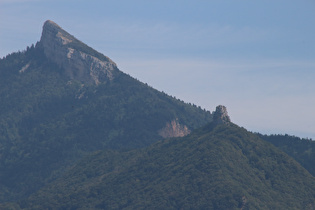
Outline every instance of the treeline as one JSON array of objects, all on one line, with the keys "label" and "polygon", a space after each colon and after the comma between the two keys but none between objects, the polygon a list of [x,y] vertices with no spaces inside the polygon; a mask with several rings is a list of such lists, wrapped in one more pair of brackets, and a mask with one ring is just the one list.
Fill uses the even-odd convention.
[{"label": "treeline", "polygon": [[311,173],[314,177],[315,175],[315,142],[311,139],[300,138],[295,136],[291,136],[286,134],[284,135],[266,135],[258,134],[261,138],[271,143],[292,157]]}]

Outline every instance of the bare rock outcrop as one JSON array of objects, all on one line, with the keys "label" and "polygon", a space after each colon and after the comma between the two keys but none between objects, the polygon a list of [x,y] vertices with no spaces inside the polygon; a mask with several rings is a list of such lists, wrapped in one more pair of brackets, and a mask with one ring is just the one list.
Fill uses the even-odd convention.
[{"label": "bare rock outcrop", "polygon": [[167,122],[165,127],[158,131],[159,135],[163,137],[164,138],[178,137],[182,137],[187,135],[190,134],[191,131],[188,129],[186,125],[181,125],[178,121],[178,119],[175,119],[170,122]]},{"label": "bare rock outcrop", "polygon": [[231,122],[230,118],[227,111],[226,107],[222,105],[218,105],[220,106],[217,106],[215,112],[213,112],[213,122],[217,124],[227,124]]},{"label": "bare rock outcrop", "polygon": [[86,84],[98,84],[110,80],[114,79],[114,71],[118,71],[116,64],[107,57],[89,47],[64,30],[53,21],[47,20],[44,24],[41,38],[40,43],[44,50],[45,55],[52,61],[56,63],[65,70],[66,75],[71,79],[74,79],[82,82]]}]

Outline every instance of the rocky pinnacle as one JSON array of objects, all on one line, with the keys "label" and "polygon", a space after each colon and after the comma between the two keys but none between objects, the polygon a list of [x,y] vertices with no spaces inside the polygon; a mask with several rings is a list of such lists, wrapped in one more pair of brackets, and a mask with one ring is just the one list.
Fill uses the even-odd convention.
[{"label": "rocky pinnacle", "polygon": [[86,84],[98,84],[114,78],[114,71],[117,70],[116,64],[107,57],[91,48],[85,44],[78,40],[55,23],[53,21],[47,20],[44,24],[41,38],[40,42],[45,54],[47,58],[54,62],[58,65],[65,70],[65,74],[71,79],[80,81]]},{"label": "rocky pinnacle", "polygon": [[222,105],[218,105],[220,106],[217,106],[215,112],[213,114],[213,121],[218,124],[226,124],[231,122],[226,107]]}]

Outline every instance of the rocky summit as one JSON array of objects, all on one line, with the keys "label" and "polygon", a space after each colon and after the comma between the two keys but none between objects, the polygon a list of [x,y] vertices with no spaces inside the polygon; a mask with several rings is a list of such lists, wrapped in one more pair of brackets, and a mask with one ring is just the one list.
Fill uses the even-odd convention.
[{"label": "rocky summit", "polygon": [[214,123],[219,124],[226,124],[231,122],[230,118],[227,111],[226,107],[222,105],[218,105],[220,106],[217,106],[215,112],[213,114],[213,119]]},{"label": "rocky summit", "polygon": [[114,72],[118,70],[116,64],[111,60],[107,57],[91,48],[86,45],[64,30],[58,25],[51,20],[47,20],[44,24],[41,38],[40,43],[44,50],[45,56],[51,60],[51,61],[56,63],[65,70],[66,75],[71,79],[74,79],[82,82],[86,84],[93,84],[97,85],[103,82],[114,79]]}]

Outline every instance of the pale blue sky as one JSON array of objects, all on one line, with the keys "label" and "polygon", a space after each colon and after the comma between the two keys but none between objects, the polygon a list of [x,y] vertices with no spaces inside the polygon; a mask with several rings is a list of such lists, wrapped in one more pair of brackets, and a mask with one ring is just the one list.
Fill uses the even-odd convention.
[{"label": "pale blue sky", "polygon": [[302,137],[315,138],[315,0],[309,0],[220,0],[216,1],[188,0],[159,1],[137,0],[132,1],[106,0],[0,0],[0,57],[15,51],[22,50],[39,40],[44,20],[51,19],[82,41],[113,59],[121,70],[156,88],[185,101],[193,103],[211,111],[219,104],[227,105],[232,121],[250,130],[265,133],[285,133]]}]

